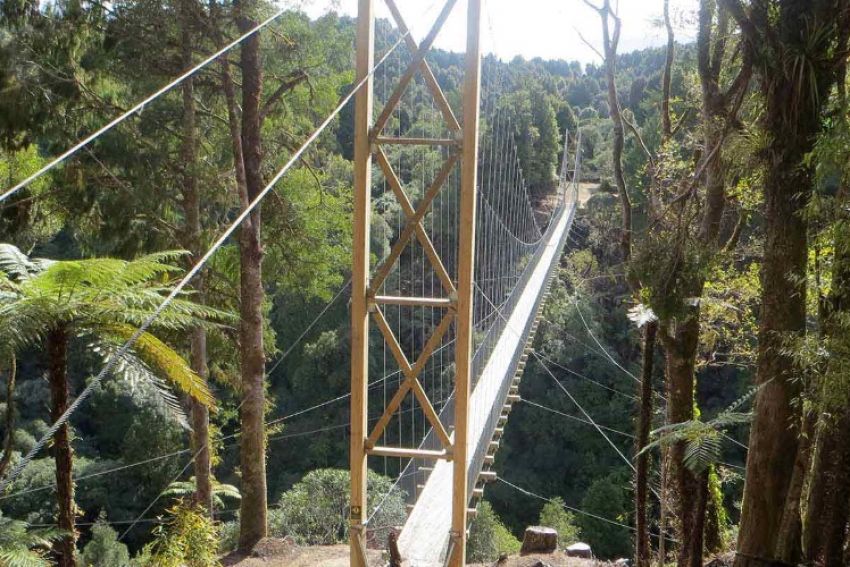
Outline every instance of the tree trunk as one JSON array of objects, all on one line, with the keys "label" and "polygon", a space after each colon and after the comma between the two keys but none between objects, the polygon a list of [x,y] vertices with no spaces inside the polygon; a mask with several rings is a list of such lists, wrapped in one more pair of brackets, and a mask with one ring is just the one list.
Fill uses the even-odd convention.
[{"label": "tree trunk", "polygon": [[791,481],[780,526],[780,532],[777,539],[777,557],[782,561],[788,564],[798,564],[802,558],[802,518],[801,513],[802,497],[810,462],[812,439],[814,435],[816,421],[816,412],[810,411],[804,415],[802,429]]},{"label": "tree trunk", "polygon": [[[610,0],[604,0],[601,9],[588,0],[584,0],[586,4],[596,10],[600,17],[603,40],[604,61],[607,86],[607,98],[610,116],[613,126],[612,149],[612,165],[615,184],[617,188],[621,204],[621,226],[620,245],[624,263],[628,262],[631,256],[632,222],[632,207],[625,180],[622,157],[625,143],[625,130],[619,102],[616,80],[617,53],[621,29],[621,22],[617,14],[612,10]],[[613,32],[610,27],[612,19],[614,23]],[[631,282],[633,288],[636,282]]]},{"label": "tree trunk", "polygon": [[695,480],[694,484],[697,488],[697,492],[694,499],[693,516],[691,519],[692,529],[689,539],[685,541],[683,546],[688,546],[688,560],[687,567],[702,567],[703,561],[705,525],[708,505],[709,493],[709,473],[707,469],[697,477],[690,473]]},{"label": "tree trunk", "polygon": [[709,470],[708,485],[708,498],[705,517],[704,540],[704,549],[707,554],[715,554],[723,551],[723,545],[721,517],[723,506],[723,502],[722,495],[715,492],[713,486],[715,482],[719,485],[719,480],[714,466]]},{"label": "tree trunk", "polygon": [[[846,540],[850,497],[850,410],[847,393],[836,392],[831,378],[837,373],[844,372],[847,353],[840,348],[834,349],[829,346],[831,353],[823,386],[825,399],[820,401],[821,405],[828,404],[822,412],[817,439],[817,447],[813,461],[806,524],[806,558],[813,563],[829,567],[843,564],[844,546]],[[845,243],[836,241],[831,296],[823,315],[824,334],[828,345],[834,341],[845,342],[846,324],[841,324],[850,310],[850,247]],[[837,222],[847,223],[849,215],[846,209],[847,197],[842,190],[837,199]],[[836,234],[841,235],[843,231],[836,228]]]},{"label": "tree trunk", "polygon": [[801,333],[805,327],[805,286],[795,282],[804,281],[806,269],[807,234],[802,208],[807,199],[800,199],[798,194],[811,186],[811,181],[801,173],[801,158],[805,152],[796,147],[787,152],[774,143],[774,164],[767,172],[765,183],[767,216],[762,281],[762,298],[756,380],[760,387],[755,402],[755,414],[751,428],[747,465],[747,472],[738,545],[739,557],[736,566],[763,565],[778,558],[776,551],[785,502],[789,494],[799,442],[796,425],[801,417],[792,402],[800,393],[799,381],[795,379],[793,357],[785,353],[784,342],[791,333]]},{"label": "tree trunk", "polygon": [[[259,205],[241,228],[239,241],[240,253],[240,333],[242,388],[241,423],[242,427],[241,448],[242,499],[241,504],[239,548],[244,551],[251,548],[267,534],[267,508],[264,416],[265,412],[265,358],[263,342],[263,303],[261,229],[261,215]],[[261,141],[261,126],[260,103],[263,80],[259,49],[259,34],[254,34],[243,42],[241,52],[242,84],[242,128],[241,135],[248,201],[255,199],[263,189]],[[252,12],[257,7],[251,2],[238,4],[237,26],[245,34],[257,24]]]},{"label": "tree trunk", "polygon": [[846,537],[848,521],[850,496],[850,436],[850,411],[845,410],[841,420],[834,429],[833,433],[836,437],[835,445],[836,449],[829,467],[832,473],[828,478],[828,491],[829,495],[828,504],[824,511],[826,516],[824,540],[820,556],[823,567],[839,567],[843,566],[844,545]]},{"label": "tree trunk", "polygon": [[787,96],[778,101],[771,96],[768,106],[768,130],[772,135],[764,186],[766,204],[764,256],[762,270],[762,305],[760,321],[756,381],[760,387],[755,402],[755,413],[750,434],[746,481],[738,545],[739,555],[736,566],[766,565],[768,560],[778,560],[777,547],[783,513],[791,484],[798,447],[799,411],[792,402],[800,393],[800,383],[794,373],[795,361],[783,346],[790,335],[805,332],[806,292],[805,280],[807,252],[807,227],[803,211],[811,191],[812,183],[808,168],[802,165],[803,156],[811,150],[815,126],[785,124],[782,117],[786,115]]},{"label": "tree trunk", "polygon": [[[829,53],[845,54],[843,45],[836,46],[846,22],[846,1],[822,2],[791,0],[782,3],[776,13],[769,13],[768,3],[755,3],[749,15],[742,13],[739,3],[723,0],[739,23],[746,39],[746,51],[760,57],[761,88],[765,102],[763,125],[768,143],[761,155],[765,168],[763,187],[765,204],[764,253],[762,268],[762,305],[760,319],[756,382],[760,387],[755,402],[755,416],[751,427],[744,497],[737,549],[736,567],[762,566],[779,559],[779,536],[787,500],[794,497],[791,489],[798,449],[799,406],[793,403],[801,391],[794,358],[784,347],[788,339],[806,332],[807,221],[804,212],[811,196],[813,184],[811,167],[804,163],[821,128],[822,109],[835,82],[837,65]],[[807,71],[791,71],[798,63],[800,50],[806,50]],[[800,88],[800,81],[806,81],[808,88]],[[827,22],[838,23],[832,27],[822,26]]]},{"label": "tree trunk", "polygon": [[[185,230],[184,244],[191,253],[192,264],[197,262],[202,254],[201,243],[200,197],[198,188],[196,167],[197,161],[196,113],[194,95],[194,79],[190,77],[182,83],[183,120],[181,149],[182,175],[182,202],[185,219]],[[209,412],[207,406],[193,399],[189,400],[192,425],[192,453],[194,457],[194,474],[196,482],[194,501],[212,513],[211,456],[209,438]],[[181,48],[183,69],[189,68],[192,63],[194,0],[182,0],[181,5]],[[190,362],[192,370],[206,380],[208,376],[206,338],[205,330],[200,326],[191,330],[191,353]],[[204,283],[203,274],[197,274],[193,286],[197,294],[196,301],[203,302]]]},{"label": "tree trunk", "polygon": [[[670,424],[682,423],[694,419],[695,358],[699,339],[699,321],[698,314],[692,313],[683,321],[678,323],[664,342],[665,349],[668,398],[668,412],[667,419]],[[700,481],[684,464],[685,442],[679,442],[670,447],[669,455],[675,490],[675,510],[680,523],[679,539],[680,543],[678,561],[679,567],[689,567],[701,561],[704,519],[697,516]]]},{"label": "tree trunk", "polygon": [[661,485],[659,509],[659,534],[657,562],[660,565],[666,565],[667,561],[666,535],[668,514],[669,488],[669,450],[666,448],[661,448]]},{"label": "tree trunk", "polygon": [[651,321],[645,325],[642,355],[642,371],[640,389],[640,411],[638,419],[638,433],[635,450],[636,455],[635,490],[636,530],[635,563],[636,567],[649,567],[651,563],[650,533],[648,509],[649,477],[649,453],[640,453],[648,445],[652,419],[653,395],[652,382],[655,350],[658,327],[658,321]]},{"label": "tree trunk", "polygon": [[662,132],[664,140],[669,140],[672,136],[672,132],[673,128],[671,118],[671,96],[672,70],[675,54],[675,38],[670,15],[670,11],[669,0],[664,0],[663,11],[663,16],[667,37],[667,41],[664,71],[662,77]]},{"label": "tree trunk", "polygon": [[[58,529],[66,533],[66,536],[56,541],[53,547],[59,567],[76,567],[75,544],[76,540],[73,471],[73,452],[71,446],[70,425],[66,422],[55,433],[53,439],[53,451],[55,463],[55,472],[57,491],[58,517]],[[53,423],[62,416],[69,406],[69,386],[67,378],[67,352],[69,337],[66,329],[60,325],[49,332],[47,338],[47,345],[49,369],[49,381],[51,397],[51,419]]]},{"label": "tree trunk", "polygon": [[14,394],[16,385],[17,369],[17,364],[15,355],[10,356],[9,373],[6,384],[6,411],[4,428],[5,432],[3,443],[3,454],[0,460],[0,478],[3,478],[11,460],[13,446],[15,417],[14,410]]}]

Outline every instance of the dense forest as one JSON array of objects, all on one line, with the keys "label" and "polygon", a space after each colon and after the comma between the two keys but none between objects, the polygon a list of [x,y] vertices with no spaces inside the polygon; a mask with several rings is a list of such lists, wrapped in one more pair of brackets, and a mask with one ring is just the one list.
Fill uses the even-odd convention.
[{"label": "dense forest", "polygon": [[[487,562],[516,549],[524,527],[539,523],[557,528],[564,542],[586,541],[601,558],[633,557],[637,567],[668,563],[691,567],[716,554],[736,550],[735,566],[850,564],[850,383],[850,296],[850,128],[846,95],[850,5],[846,0],[697,0],[682,21],[698,31],[695,43],[677,44],[669,10],[664,13],[667,46],[618,54],[621,22],[609,0],[575,6],[599,14],[598,63],[484,57],[482,107],[507,118],[532,202],[544,220],[563,154],[580,141],[583,200],[533,347],[541,363],[529,362],[494,465],[501,481],[488,486],[469,535],[468,559]],[[0,496],[0,565],[217,565],[221,554],[250,548],[267,535],[315,545],[346,542],[348,526],[349,376],[353,109],[349,104],[256,209],[248,209],[278,169],[352,89],[355,21],[335,13],[313,20],[293,8],[77,152],[0,202],[0,478],[16,477]],[[275,13],[268,2],[0,0],[0,188],[11,189],[86,136]],[[374,459],[368,489],[387,498],[369,505],[379,527],[403,523],[406,502],[394,483],[400,465]],[[452,106],[460,106],[464,56],[434,49],[427,60]],[[165,310],[157,306],[239,213],[247,214],[241,227]],[[373,221],[372,253],[383,258],[397,236],[398,207],[379,201]],[[414,155],[401,146],[391,156],[403,181],[439,168],[439,151]],[[434,106],[417,105],[390,120],[399,135],[429,133]],[[401,41],[390,21],[377,22],[378,52]],[[65,425],[49,429],[82,394],[83,403]],[[120,348],[143,323],[146,328],[129,351]],[[406,52],[387,64],[400,70],[411,58]],[[376,92],[385,94],[387,75],[376,74]],[[375,356],[369,366],[380,376],[386,363]]]}]

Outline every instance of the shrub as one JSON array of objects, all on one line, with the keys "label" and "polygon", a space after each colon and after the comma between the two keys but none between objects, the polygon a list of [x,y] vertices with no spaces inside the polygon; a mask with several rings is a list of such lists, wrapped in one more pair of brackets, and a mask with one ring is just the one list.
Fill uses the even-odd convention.
[{"label": "shrub", "polygon": [[[627,483],[621,474],[615,473],[608,476],[597,479],[589,487],[581,504],[581,508],[599,516],[618,522],[624,523],[628,521],[628,507],[629,503],[623,486]],[[578,519],[585,540],[592,548],[595,554],[601,558],[613,558],[627,556],[631,551],[631,533],[626,527],[622,527],[590,517],[583,516]]]},{"label": "shrub", "polygon": [[[269,520],[270,535],[277,537],[291,536],[298,544],[313,545],[330,545],[347,541],[348,537],[350,475],[348,471],[335,469],[319,469],[309,473],[281,496],[278,510],[271,511]],[[370,495],[367,517],[371,517],[370,525],[384,528],[374,532],[378,541],[384,540],[390,527],[404,524],[406,516],[404,492],[393,485],[393,481],[369,470],[367,481],[367,488]],[[380,505],[380,509],[375,514],[375,508]]]},{"label": "shrub", "polygon": [[478,505],[478,512],[471,525],[467,543],[467,554],[469,562],[491,562],[497,560],[501,553],[515,553],[519,551],[521,544],[504,525],[492,508],[489,502],[483,501]]},{"label": "shrub", "polygon": [[155,540],[146,546],[135,563],[143,567],[219,567],[218,552],[219,530],[213,521],[206,514],[203,508],[181,502],[167,511],[171,518],[167,523],[155,530]]},{"label": "shrub", "polygon": [[565,504],[561,497],[556,497],[551,501],[546,503],[541,510],[538,523],[542,526],[549,527],[556,530],[559,536],[559,546],[565,547],[579,541],[581,532],[579,528],[576,524],[575,516],[564,508]]},{"label": "shrub", "polygon": [[219,549],[220,553],[224,554],[233,551],[237,548],[240,525],[238,520],[222,523],[219,528],[220,536]]},{"label": "shrub", "polygon": [[130,565],[129,553],[126,545],[118,541],[118,534],[106,521],[105,514],[101,514],[92,529],[92,538],[85,546],[81,554],[81,564],[86,567],[126,567]]}]

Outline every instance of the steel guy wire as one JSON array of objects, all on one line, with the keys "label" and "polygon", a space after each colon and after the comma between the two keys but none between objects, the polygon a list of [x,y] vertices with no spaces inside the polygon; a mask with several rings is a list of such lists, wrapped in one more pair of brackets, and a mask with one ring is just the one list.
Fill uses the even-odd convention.
[{"label": "steel guy wire", "polygon": [[[565,504],[552,499],[547,498],[520,487],[498,476],[496,480],[528,496],[547,502],[562,505],[566,510],[607,523],[627,529],[631,531],[637,531],[635,527],[609,519]],[[665,538],[678,544],[677,540],[665,536]],[[657,538],[662,537],[657,534],[650,534],[650,536]]]},{"label": "steel guy wire", "polygon": [[181,292],[217,251],[231,236],[279,181],[300,158],[307,149],[327,127],[387,58],[401,44],[405,36],[401,36],[395,44],[351,91],[308,138],[271,180],[243,210],[207,251],[171,291],[154,311],[131,336],[107,361],[103,368],[33,447],[0,483],[0,495],[4,492],[48,441],[90,395],[107,374],[111,373],[118,360],[122,359],[142,335]]},{"label": "steel guy wire", "polygon": [[288,11],[288,6],[277,11],[271,16],[243,34],[176,78],[94,132],[81,140],[38,170],[0,195],[0,203],[38,178],[56,167],[80,150],[88,145],[99,137],[137,113],[141,113],[145,107],[223,55],[246,39],[252,36],[273,22]]}]

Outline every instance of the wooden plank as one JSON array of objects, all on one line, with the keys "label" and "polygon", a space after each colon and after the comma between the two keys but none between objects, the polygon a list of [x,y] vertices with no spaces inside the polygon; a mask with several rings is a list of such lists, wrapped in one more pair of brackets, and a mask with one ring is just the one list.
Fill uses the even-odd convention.
[{"label": "wooden plank", "polygon": [[402,373],[408,378],[414,377],[415,374],[407,358],[397,340],[394,333],[390,327],[381,309],[376,306],[373,311],[373,315],[379,328],[387,343]]},{"label": "wooden plank", "polygon": [[424,459],[433,460],[450,460],[452,456],[451,452],[444,450],[438,451],[381,446],[377,446],[368,450],[369,454],[375,456]]},{"label": "wooden plank", "polygon": [[406,378],[385,408],[383,413],[366,440],[365,445],[367,449],[375,446],[392,418],[392,416],[399,407],[412,385],[413,374],[406,357],[397,342],[381,310],[377,308],[373,314],[378,326],[394,354],[402,372]]},{"label": "wooden plank", "polygon": [[373,108],[373,88],[372,69],[374,62],[374,0],[358,0],[356,71],[356,82],[365,81],[357,93],[355,103],[353,249],[352,269],[351,346],[351,367],[350,508],[349,529],[350,565],[354,567],[368,567],[365,551],[366,536],[365,525],[367,505],[367,456],[365,450],[365,442],[368,425],[368,346],[369,324],[367,298],[369,278],[370,246],[371,178],[370,124]]},{"label": "wooden plank", "polygon": [[447,332],[454,317],[454,313],[450,312],[445,314],[437,327],[427,341],[412,370],[412,374],[416,376],[420,375],[432,353],[436,350],[446,332]]},{"label": "wooden plank", "polygon": [[447,298],[406,297],[392,296],[374,296],[374,302],[379,304],[386,305],[411,306],[433,307],[442,308],[450,308],[453,303],[451,299]]},{"label": "wooden plank", "polygon": [[456,146],[460,144],[457,140],[449,138],[437,138],[415,137],[396,137],[378,136],[375,140],[376,143],[386,145],[412,145],[435,146]]},{"label": "wooden plank", "polygon": [[[429,236],[420,222],[415,222],[413,226],[416,235],[434,270],[441,282],[446,292],[450,295],[454,293],[455,289],[450,277],[437,253]],[[387,179],[392,190],[404,213],[409,221],[414,218],[416,213],[385,153],[379,146],[375,152],[376,158]]]}]

